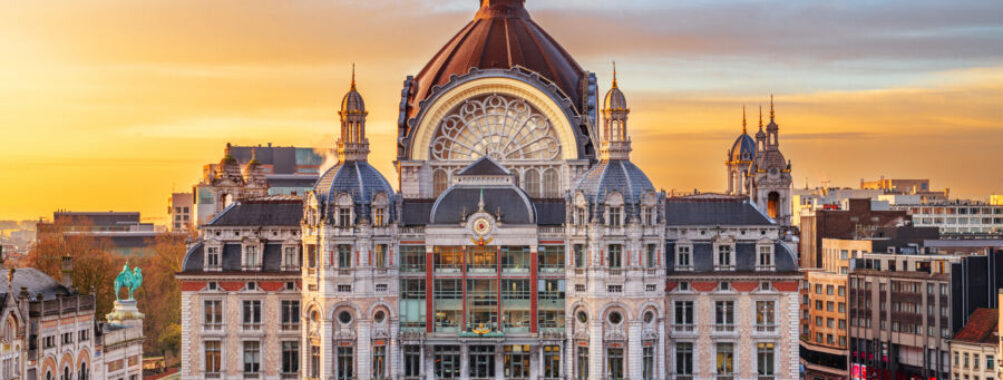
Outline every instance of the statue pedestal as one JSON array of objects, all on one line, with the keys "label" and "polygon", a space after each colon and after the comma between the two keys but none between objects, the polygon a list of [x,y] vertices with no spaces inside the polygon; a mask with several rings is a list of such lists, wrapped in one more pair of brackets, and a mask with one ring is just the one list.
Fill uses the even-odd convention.
[{"label": "statue pedestal", "polygon": [[114,302],[114,307],[112,312],[106,315],[106,319],[108,322],[127,326],[137,326],[142,327],[142,319],[144,318],[144,314],[139,311],[136,305],[136,300],[120,300]]}]

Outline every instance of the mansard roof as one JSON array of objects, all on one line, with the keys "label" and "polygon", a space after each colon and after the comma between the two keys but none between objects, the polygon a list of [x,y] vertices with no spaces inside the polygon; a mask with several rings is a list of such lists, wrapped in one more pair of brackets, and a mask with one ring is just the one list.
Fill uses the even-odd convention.
[{"label": "mansard roof", "polygon": [[[242,245],[239,243],[225,243],[222,248],[221,257],[221,268],[222,272],[239,272],[243,271],[241,263]],[[281,268],[282,256],[282,243],[269,242],[264,245],[261,270],[253,272],[282,272]],[[197,273],[205,271],[204,255],[205,245],[205,241],[200,241],[191,247],[186,254],[182,267],[182,273]],[[298,272],[299,268],[293,271]],[[301,258],[298,262],[302,262]]]},{"label": "mansard roof", "polygon": [[[692,243],[692,271],[683,272],[675,270],[675,247],[679,242],[671,241],[666,244],[670,259],[667,263],[668,274],[675,274],[709,272],[721,272],[714,269],[714,252],[713,241],[698,241]],[[755,272],[757,255],[756,242],[752,241],[740,241],[735,244],[735,272]],[[780,242],[774,242],[774,262],[775,272],[798,272],[798,265],[795,258],[794,252],[789,249],[787,245]]]},{"label": "mansard roof", "polygon": [[40,295],[46,300],[55,298],[59,296],[64,296],[71,295],[71,291],[56,280],[38,269],[27,267],[16,268],[11,286],[8,288],[8,281],[6,273],[0,277],[0,292],[6,294],[9,288],[16,296],[23,286],[29,294],[30,299],[34,300]]},{"label": "mansard roof", "polygon": [[302,199],[286,196],[278,196],[238,201],[225,209],[206,224],[210,226],[299,226],[302,219]]},{"label": "mansard roof", "polygon": [[747,199],[730,198],[701,199],[691,199],[675,197],[667,199],[665,208],[666,222],[667,226],[685,226],[689,225],[700,226],[739,225],[773,225],[777,224]]},{"label": "mansard roof", "polygon": [[463,222],[464,217],[477,212],[479,203],[483,198],[484,206],[484,211],[494,215],[500,214],[501,223],[514,224],[534,224],[536,220],[536,210],[528,195],[523,191],[513,185],[484,187],[464,186],[455,186],[448,189],[440,196],[430,210],[429,224],[457,224]]}]

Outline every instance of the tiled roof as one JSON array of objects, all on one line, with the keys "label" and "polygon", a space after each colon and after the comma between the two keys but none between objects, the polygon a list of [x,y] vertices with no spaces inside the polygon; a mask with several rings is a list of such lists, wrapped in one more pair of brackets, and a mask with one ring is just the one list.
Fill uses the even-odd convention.
[{"label": "tiled roof", "polygon": [[776,224],[746,199],[738,200],[732,199],[710,200],[690,200],[683,198],[671,198],[666,201],[666,213],[667,225],[703,225],[707,226],[724,225],[771,225]]},{"label": "tiled roof", "polygon": [[977,308],[969,318],[968,322],[955,336],[953,340],[974,343],[998,343],[998,332],[997,328],[998,322],[998,309],[981,308]]}]

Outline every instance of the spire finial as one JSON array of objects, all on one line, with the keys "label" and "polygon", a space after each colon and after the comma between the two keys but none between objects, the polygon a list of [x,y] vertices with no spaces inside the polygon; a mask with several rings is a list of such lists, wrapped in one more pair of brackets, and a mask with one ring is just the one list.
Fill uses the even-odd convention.
[{"label": "spire finial", "polygon": [[351,90],[356,90],[356,77],[355,68],[355,64],[353,61],[352,66],[352,73],[351,86]]},{"label": "spire finial", "polygon": [[762,106],[760,103],[759,108],[759,126],[761,130],[763,126],[763,119],[762,114],[763,116],[762,110]]},{"label": "spire finial", "polygon": [[612,61],[613,71],[613,75],[612,88],[618,88],[617,78],[616,69],[616,65],[615,60]]},{"label": "spire finial", "polygon": [[747,133],[747,129],[746,112],[745,105],[743,105],[742,108],[742,120],[743,134],[745,134]]},{"label": "spire finial", "polygon": [[775,116],[774,107],[773,95],[771,92],[770,99],[770,118],[772,122]]}]

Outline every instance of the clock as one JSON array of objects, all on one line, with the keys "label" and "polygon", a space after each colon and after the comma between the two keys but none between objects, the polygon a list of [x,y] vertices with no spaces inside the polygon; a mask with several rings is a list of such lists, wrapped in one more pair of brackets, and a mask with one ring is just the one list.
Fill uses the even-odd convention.
[{"label": "clock", "polygon": [[480,236],[484,236],[490,233],[492,227],[491,222],[488,218],[484,217],[479,217],[474,219],[472,225],[472,230],[476,235]]}]

